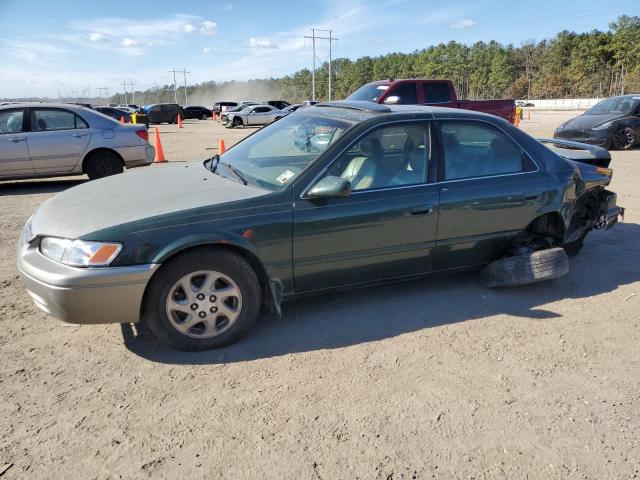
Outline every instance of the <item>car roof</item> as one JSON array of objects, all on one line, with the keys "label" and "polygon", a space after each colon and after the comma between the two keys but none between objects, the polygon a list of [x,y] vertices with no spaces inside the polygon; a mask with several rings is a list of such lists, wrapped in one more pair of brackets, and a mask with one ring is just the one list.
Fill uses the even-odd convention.
[{"label": "car roof", "polygon": [[73,110],[73,109],[77,109],[81,111],[91,111],[92,109],[79,104],[71,103],[59,103],[37,102],[20,102],[6,105],[1,105],[0,109],[30,108],[61,108]]},{"label": "car roof", "polygon": [[390,116],[390,117],[402,115],[408,116],[413,115],[422,115],[426,118],[435,118],[442,119],[446,118],[465,119],[481,118],[487,120],[496,121],[496,116],[476,111],[423,105],[387,105],[366,101],[341,100],[343,101],[322,102],[304,109],[305,113],[312,113],[321,114],[346,120],[356,122],[364,121],[375,117]]}]

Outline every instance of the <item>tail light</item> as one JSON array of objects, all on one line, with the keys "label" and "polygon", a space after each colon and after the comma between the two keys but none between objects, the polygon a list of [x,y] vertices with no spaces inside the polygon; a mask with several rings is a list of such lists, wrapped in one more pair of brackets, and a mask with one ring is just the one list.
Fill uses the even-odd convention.
[{"label": "tail light", "polygon": [[149,135],[147,130],[145,129],[141,129],[143,130],[136,130],[135,134],[145,141],[147,141],[147,143],[149,139]]}]

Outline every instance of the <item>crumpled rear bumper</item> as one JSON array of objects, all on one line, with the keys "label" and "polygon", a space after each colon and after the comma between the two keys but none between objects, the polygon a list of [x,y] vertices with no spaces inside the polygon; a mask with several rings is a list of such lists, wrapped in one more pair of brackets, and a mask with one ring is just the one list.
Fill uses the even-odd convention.
[{"label": "crumpled rear bumper", "polygon": [[603,220],[602,228],[608,229],[615,225],[619,220],[623,221],[624,217],[625,209],[622,207],[617,205],[617,195],[616,193],[605,190],[606,195],[607,193],[606,206],[606,213]]}]

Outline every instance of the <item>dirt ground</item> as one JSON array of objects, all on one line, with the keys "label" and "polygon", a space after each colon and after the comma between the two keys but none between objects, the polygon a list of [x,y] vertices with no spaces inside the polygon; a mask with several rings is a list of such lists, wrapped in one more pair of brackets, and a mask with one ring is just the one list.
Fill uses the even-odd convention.
[{"label": "dirt ground", "polygon": [[[483,290],[472,273],[320,297],[284,305],[284,319],[264,318],[247,338],[227,349],[194,354],[171,351],[127,326],[70,326],[51,319],[34,307],[16,273],[14,249],[19,230],[40,203],[53,194],[86,180],[72,179],[0,183],[0,329],[0,478],[157,478],[418,479],[435,478],[486,479],[618,479],[640,476],[640,152],[614,152],[612,188],[627,211],[626,222],[608,231],[591,234],[567,276],[552,283],[506,290]],[[206,158],[214,153],[221,135],[229,146],[251,130],[226,131],[214,122],[188,121],[182,131],[173,126],[160,126],[164,150],[171,161]],[[575,112],[535,112],[522,128],[536,135],[549,136],[559,123]]]}]

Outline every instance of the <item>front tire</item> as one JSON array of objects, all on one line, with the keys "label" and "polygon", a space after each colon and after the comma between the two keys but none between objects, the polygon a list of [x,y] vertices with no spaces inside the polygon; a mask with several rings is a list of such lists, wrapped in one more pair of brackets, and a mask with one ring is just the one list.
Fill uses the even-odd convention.
[{"label": "front tire", "polygon": [[124,169],[122,160],[114,153],[105,151],[93,153],[86,161],[85,159],[85,170],[90,179],[93,180],[117,174],[123,173]]},{"label": "front tire", "polygon": [[201,120],[207,120],[209,118],[207,114],[205,113],[204,112],[201,116]]},{"label": "front tire", "polygon": [[232,123],[232,127],[234,128],[243,126],[243,120],[238,117],[234,117]]},{"label": "front tire", "polygon": [[637,141],[637,136],[635,132],[632,128],[627,127],[617,130],[613,135],[611,141],[611,145],[613,149],[618,150],[629,150],[633,148]]},{"label": "front tire", "polygon": [[225,249],[203,248],[184,253],[167,262],[153,278],[145,296],[142,319],[159,340],[181,350],[192,351],[207,350],[222,347],[233,343],[246,333],[255,320],[260,310],[261,296],[260,286],[255,270],[240,256]]}]

